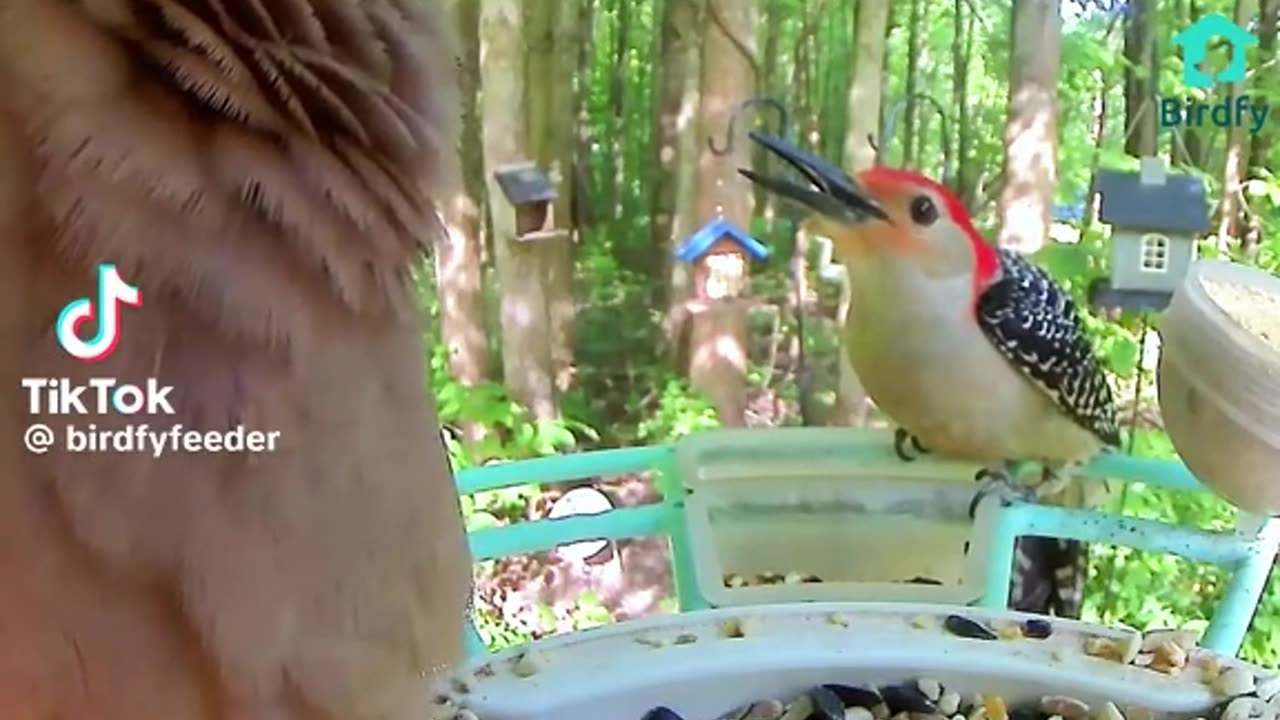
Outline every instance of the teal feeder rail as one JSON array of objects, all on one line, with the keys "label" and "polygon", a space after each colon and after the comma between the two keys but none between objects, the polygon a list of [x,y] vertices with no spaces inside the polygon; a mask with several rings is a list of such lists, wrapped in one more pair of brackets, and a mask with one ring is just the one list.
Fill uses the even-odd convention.
[{"label": "teal feeder rail", "polygon": [[[840,456],[857,459],[862,452],[868,463],[882,462],[881,455],[892,454],[882,433],[847,429],[790,428],[778,429],[709,431],[667,445],[580,453],[496,465],[457,473],[457,486],[462,495],[524,485],[561,482],[652,471],[662,499],[653,505],[616,509],[596,515],[534,521],[474,531],[468,537],[476,561],[550,550],[560,545],[589,540],[666,536],[670,543],[675,589],[681,612],[711,607],[696,579],[696,551],[690,536],[691,519],[685,505],[692,485],[736,473],[747,476],[771,454],[776,465],[806,465],[805,476],[834,475],[825,482],[839,484],[848,473],[822,462]],[[1280,519],[1242,518],[1234,532],[1217,532],[1101,512],[1019,503],[1004,505],[984,501],[975,518],[975,529],[985,537],[983,559],[986,571],[977,605],[992,608],[1006,607],[1015,542],[1019,536],[1035,535],[1130,547],[1139,550],[1171,554],[1225,568],[1230,577],[1203,639],[1203,647],[1232,656],[1238,652],[1265,586],[1280,543]],[[1084,471],[1088,476],[1188,492],[1209,493],[1180,462],[1139,459],[1119,454],[1100,457]],[[488,652],[472,622],[467,625],[468,651],[477,655]],[[773,481],[764,474],[752,479],[766,487]],[[715,464],[739,456],[738,466]]]}]

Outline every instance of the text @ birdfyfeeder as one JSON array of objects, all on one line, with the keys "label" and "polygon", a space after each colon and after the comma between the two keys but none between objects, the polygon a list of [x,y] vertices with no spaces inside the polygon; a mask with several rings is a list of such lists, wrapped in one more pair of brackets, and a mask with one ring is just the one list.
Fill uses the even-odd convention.
[{"label": "text @ birdfyfeeder", "polygon": [[36,423],[28,426],[24,434],[24,444],[29,452],[40,455],[57,450],[69,453],[145,453],[154,458],[173,453],[195,454],[206,453],[245,453],[256,454],[273,452],[279,447],[281,434],[277,431],[251,430],[242,425],[226,430],[202,430],[188,429],[179,424],[157,429],[145,424],[128,425],[122,428],[102,429],[91,423],[83,426],[68,424],[59,431],[44,423]]}]

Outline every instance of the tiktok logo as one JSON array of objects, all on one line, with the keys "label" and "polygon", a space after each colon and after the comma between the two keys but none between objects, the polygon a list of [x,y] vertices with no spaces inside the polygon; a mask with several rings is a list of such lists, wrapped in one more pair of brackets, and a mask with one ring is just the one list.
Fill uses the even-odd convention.
[{"label": "tiktok logo", "polygon": [[[129,284],[122,279],[114,264],[99,264],[98,269],[97,306],[88,298],[79,298],[66,305],[62,310],[56,322],[55,330],[57,340],[63,349],[71,355],[86,362],[98,362],[110,356],[116,348],[120,338],[120,304],[141,307],[142,300],[139,288]],[[97,310],[97,334],[92,338],[84,341],[78,334],[80,324],[94,317]]]}]

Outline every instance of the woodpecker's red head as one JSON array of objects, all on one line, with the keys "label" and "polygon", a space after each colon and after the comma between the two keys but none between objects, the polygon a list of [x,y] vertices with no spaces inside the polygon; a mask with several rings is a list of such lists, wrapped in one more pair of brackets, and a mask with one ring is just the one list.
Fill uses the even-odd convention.
[{"label": "woodpecker's red head", "polygon": [[876,167],[858,174],[856,179],[824,161],[780,139],[752,131],[751,137],[794,167],[810,182],[807,186],[741,169],[740,173],[769,190],[817,212],[821,233],[831,238],[841,261],[849,264],[870,263],[882,258],[911,262],[927,274],[937,276],[972,275],[976,286],[984,287],[998,270],[998,260],[993,248],[980,237],[962,203],[942,184],[909,170]]}]

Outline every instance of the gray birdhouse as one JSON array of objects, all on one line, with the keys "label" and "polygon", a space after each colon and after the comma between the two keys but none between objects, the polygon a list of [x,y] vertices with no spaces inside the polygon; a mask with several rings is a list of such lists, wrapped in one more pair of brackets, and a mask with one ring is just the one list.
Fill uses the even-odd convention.
[{"label": "gray birdhouse", "polygon": [[1170,175],[1159,157],[1143,157],[1140,172],[1100,171],[1096,185],[1100,196],[1099,219],[1111,226],[1111,275],[1106,287],[1107,300],[1099,304],[1128,309],[1150,311],[1162,309],[1180,284],[1196,254],[1196,237],[1210,228],[1211,217],[1203,183],[1192,175]]},{"label": "gray birdhouse", "polygon": [[558,192],[552,179],[534,163],[525,162],[503,166],[496,169],[493,174],[502,192],[504,203],[500,200],[494,212],[510,212],[515,215],[516,241],[529,242],[568,236],[568,231],[555,228],[554,202],[558,197]]}]

